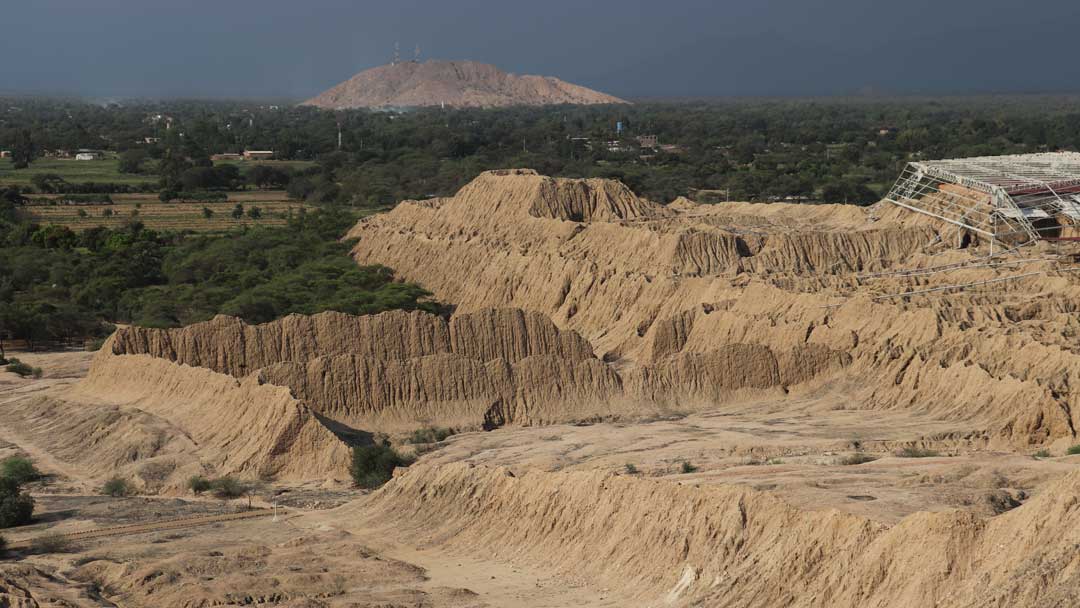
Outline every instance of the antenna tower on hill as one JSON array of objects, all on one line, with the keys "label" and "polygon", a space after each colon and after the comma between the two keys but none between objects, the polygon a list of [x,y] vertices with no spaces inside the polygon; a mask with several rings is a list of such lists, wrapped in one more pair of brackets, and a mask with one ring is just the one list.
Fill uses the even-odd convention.
[{"label": "antenna tower on hill", "polygon": [[399,42],[395,42],[394,49],[394,56],[393,60],[392,65],[397,65],[400,61],[400,46]]},{"label": "antenna tower on hill", "polygon": [[421,48],[419,44],[418,43],[415,47],[414,52],[414,57],[413,61],[417,63],[419,62],[421,53]]}]

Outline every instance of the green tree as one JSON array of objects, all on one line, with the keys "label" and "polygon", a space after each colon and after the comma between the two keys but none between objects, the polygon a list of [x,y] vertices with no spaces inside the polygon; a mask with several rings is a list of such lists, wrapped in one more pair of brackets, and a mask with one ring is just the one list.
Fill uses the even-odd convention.
[{"label": "green tree", "polygon": [[253,206],[247,210],[247,215],[253,220],[259,220],[262,216],[262,211],[258,206]]},{"label": "green tree", "polygon": [[237,203],[234,207],[231,213],[233,219],[238,220],[243,217],[244,213],[244,209],[243,204]]},{"label": "green tree", "polygon": [[214,216],[214,211],[208,207],[203,206],[202,211],[202,216],[206,219],[210,219]]},{"label": "green tree", "polygon": [[211,489],[212,485],[211,481],[200,475],[196,475],[189,478],[186,486],[197,496]]},{"label": "green tree", "polygon": [[158,171],[160,178],[160,183],[163,190],[168,190],[177,191],[182,190],[182,178],[185,172],[193,166],[181,153],[177,152],[174,148],[170,147],[166,151],[159,164]]},{"label": "green tree", "polygon": [[31,176],[31,183],[37,191],[44,193],[60,193],[68,183],[59,174],[53,173],[38,173]]},{"label": "green tree", "polygon": [[38,150],[30,130],[25,128],[16,131],[11,152],[12,152],[12,164],[15,169],[25,169],[38,157]]},{"label": "green tree", "polygon": [[211,487],[215,496],[220,499],[226,499],[237,498],[244,495],[247,491],[247,486],[234,478],[226,476],[217,479],[211,482]]},{"label": "green tree", "polygon": [[143,172],[143,163],[148,159],[148,152],[141,148],[134,148],[120,153],[118,169],[120,173],[138,174]]},{"label": "green tree", "polygon": [[113,497],[124,497],[133,493],[133,488],[127,480],[117,476],[115,476],[106,481],[102,489],[103,494]]},{"label": "green tree", "polygon": [[31,481],[37,480],[41,477],[40,473],[29,459],[17,456],[12,456],[0,462],[0,477],[11,478],[21,485]]},{"label": "green tree", "polygon": [[31,522],[34,505],[32,497],[21,490],[21,486],[16,480],[5,477],[0,477],[0,528],[5,528],[27,524]]},{"label": "green tree", "polygon": [[390,480],[395,469],[400,466],[408,466],[411,462],[397,453],[386,440],[367,446],[357,446],[353,448],[350,472],[355,483],[361,488],[372,489],[379,487]]}]

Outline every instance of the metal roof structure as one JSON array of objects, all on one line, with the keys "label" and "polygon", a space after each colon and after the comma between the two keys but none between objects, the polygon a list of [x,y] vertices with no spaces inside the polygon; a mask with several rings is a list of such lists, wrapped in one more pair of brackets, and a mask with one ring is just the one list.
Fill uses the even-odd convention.
[{"label": "metal roof structure", "polygon": [[1050,230],[1059,231],[1063,225],[1080,226],[1080,152],[1057,152],[912,162],[907,165],[886,198],[890,203],[943,220],[996,240],[1037,240]]}]

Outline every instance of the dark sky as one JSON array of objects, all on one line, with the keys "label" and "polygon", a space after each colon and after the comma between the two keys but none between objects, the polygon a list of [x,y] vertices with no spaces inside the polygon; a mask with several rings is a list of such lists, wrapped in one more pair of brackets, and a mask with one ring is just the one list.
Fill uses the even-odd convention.
[{"label": "dark sky", "polygon": [[493,63],[510,72],[551,75],[621,96],[712,96],[841,95],[871,90],[884,93],[1057,92],[1080,91],[1080,0],[739,0],[637,0],[599,1],[387,0],[380,3],[352,0],[0,0],[0,92],[77,94],[98,97],[308,97],[366,68],[388,62],[397,40],[406,59],[420,43],[424,58],[470,59]]}]

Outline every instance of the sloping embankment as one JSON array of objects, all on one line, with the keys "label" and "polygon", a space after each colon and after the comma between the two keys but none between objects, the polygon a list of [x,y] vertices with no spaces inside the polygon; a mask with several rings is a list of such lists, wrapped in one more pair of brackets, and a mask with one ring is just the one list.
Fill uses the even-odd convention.
[{"label": "sloping embankment", "polygon": [[346,525],[391,529],[408,540],[510,561],[522,561],[625,590],[644,605],[701,605],[736,608],[787,606],[823,608],[921,606],[945,608],[1068,606],[1080,599],[1080,555],[1075,551],[1080,535],[1080,474],[1072,474],[1019,508],[986,521],[959,511],[915,514],[890,527],[836,511],[801,511],[768,494],[740,487],[687,485],[600,473],[548,473],[528,470],[517,477],[507,470],[457,465],[414,467],[365,500],[341,508],[335,516]]}]

